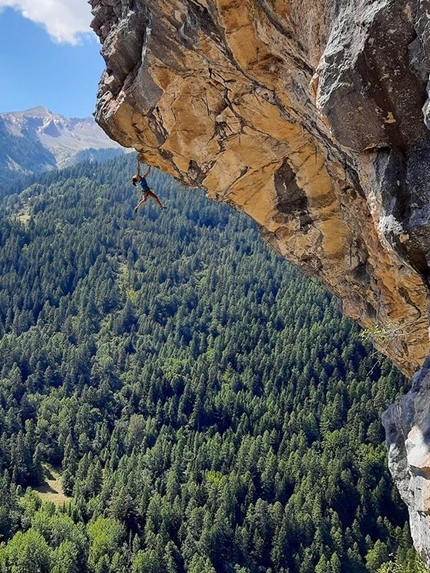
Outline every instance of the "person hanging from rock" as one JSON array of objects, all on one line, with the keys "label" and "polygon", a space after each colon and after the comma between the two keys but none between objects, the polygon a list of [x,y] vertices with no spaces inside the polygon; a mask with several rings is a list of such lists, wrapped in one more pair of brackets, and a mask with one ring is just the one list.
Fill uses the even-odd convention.
[{"label": "person hanging from rock", "polygon": [[137,174],[132,177],[132,183],[135,187],[139,182],[142,190],[142,196],[140,200],[134,209],[134,212],[137,213],[138,209],[150,198],[156,202],[158,206],[162,209],[167,209],[161,202],[158,197],[149,186],[146,178],[149,176],[151,170],[151,166],[149,166],[145,174],[141,177],[140,170],[140,163],[138,159],[137,166]]}]

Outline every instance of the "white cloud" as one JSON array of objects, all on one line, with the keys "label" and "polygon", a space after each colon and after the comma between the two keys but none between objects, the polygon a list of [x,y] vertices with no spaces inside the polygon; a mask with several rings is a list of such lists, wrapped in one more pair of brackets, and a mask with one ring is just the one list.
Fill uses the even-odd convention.
[{"label": "white cloud", "polygon": [[91,13],[91,8],[86,0],[0,0],[0,9],[9,7],[18,11],[25,17],[36,23],[44,26],[53,40],[60,43],[78,44],[80,35],[91,33],[90,24],[92,18]]}]

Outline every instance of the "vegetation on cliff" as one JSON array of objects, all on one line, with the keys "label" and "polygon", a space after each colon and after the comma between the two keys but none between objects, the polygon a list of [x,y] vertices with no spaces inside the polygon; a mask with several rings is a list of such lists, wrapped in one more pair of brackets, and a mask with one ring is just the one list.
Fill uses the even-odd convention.
[{"label": "vegetation on cliff", "polygon": [[[406,387],[406,380],[387,362],[369,355],[354,324],[340,315],[337,301],[267,249],[248,220],[233,210],[205,201],[199,192],[183,192],[172,180],[155,173],[150,179],[169,211],[161,211],[151,202],[134,216],[135,192],[128,181],[135,164],[127,157],[101,165],[88,163],[59,173],[46,175],[26,189],[3,198],[0,219],[0,470],[0,572],[33,570],[64,573],[211,572],[358,573],[395,570],[393,553],[405,571],[414,571],[406,512],[387,471],[380,413]],[[44,483],[48,466],[61,470],[64,496],[50,501],[36,490]]]}]

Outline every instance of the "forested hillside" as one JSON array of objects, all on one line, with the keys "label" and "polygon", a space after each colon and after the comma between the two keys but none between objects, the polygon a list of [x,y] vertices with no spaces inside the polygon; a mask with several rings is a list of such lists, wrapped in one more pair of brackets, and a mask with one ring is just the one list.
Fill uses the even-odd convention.
[{"label": "forested hillside", "polygon": [[24,171],[28,173],[39,172],[49,169],[55,168],[56,164],[55,158],[51,152],[47,149],[33,136],[29,132],[24,132],[24,136],[20,137],[10,134],[0,117],[0,147],[1,151],[0,158],[0,186],[6,185],[12,180],[18,179]]},{"label": "forested hillside", "polygon": [[[20,193],[5,194],[0,212],[0,536],[0,572],[109,573],[261,573],[347,573],[419,571],[411,547],[405,509],[388,474],[380,414],[409,383],[359,339],[358,327],[340,315],[337,301],[270,251],[262,242],[250,221],[227,207],[208,202],[199,191],[182,191],[174,181],[154,172],[149,181],[169,208],[163,212],[150,200],[135,216],[132,211],[138,197],[130,182],[135,159],[126,157],[103,164],[86,163],[58,174],[47,174]],[[49,491],[46,479],[60,474],[64,492]]]}]

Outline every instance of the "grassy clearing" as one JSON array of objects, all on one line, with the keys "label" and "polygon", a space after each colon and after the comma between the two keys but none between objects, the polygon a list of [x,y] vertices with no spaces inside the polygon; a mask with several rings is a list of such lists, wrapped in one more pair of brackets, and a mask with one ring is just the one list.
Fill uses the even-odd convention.
[{"label": "grassy clearing", "polygon": [[62,504],[72,498],[64,494],[61,484],[61,474],[59,469],[49,464],[43,464],[44,474],[45,480],[43,484],[33,489],[35,490],[43,501],[49,501],[58,504]]},{"label": "grassy clearing", "polygon": [[25,212],[23,213],[22,213],[17,216],[17,220],[18,220],[24,224],[28,223],[28,222],[31,218],[30,214]]}]

